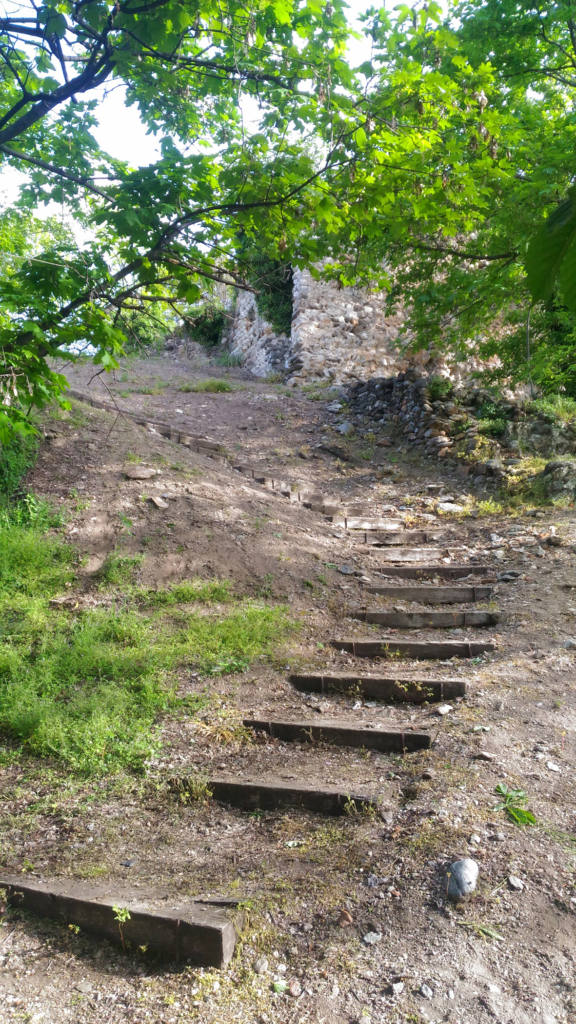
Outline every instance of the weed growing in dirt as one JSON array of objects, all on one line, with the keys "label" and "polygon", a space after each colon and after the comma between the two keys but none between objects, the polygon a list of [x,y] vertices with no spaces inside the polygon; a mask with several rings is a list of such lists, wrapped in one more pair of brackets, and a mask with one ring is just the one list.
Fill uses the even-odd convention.
[{"label": "weed growing in dirt", "polygon": [[536,824],[536,819],[532,812],[526,809],[525,810],[526,796],[525,792],[521,789],[510,788],[503,783],[499,783],[495,789],[495,793],[503,798],[502,801],[495,806],[494,810],[504,810],[509,820],[518,825],[532,825]]},{"label": "weed growing in dirt", "polygon": [[214,379],[208,379],[189,386],[189,391],[197,393],[229,393],[238,390],[238,386],[226,380]]},{"label": "weed growing in dirt", "polygon": [[534,400],[528,406],[528,412],[542,413],[550,418],[564,424],[567,424],[576,422],[576,399],[559,394],[555,394]]}]

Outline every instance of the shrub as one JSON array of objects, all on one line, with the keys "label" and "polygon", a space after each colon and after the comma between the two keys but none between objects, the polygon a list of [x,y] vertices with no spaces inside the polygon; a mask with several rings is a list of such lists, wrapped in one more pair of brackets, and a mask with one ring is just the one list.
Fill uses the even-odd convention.
[{"label": "shrub", "polygon": [[452,395],[454,388],[453,382],[447,378],[438,375],[430,377],[428,384],[428,396],[431,401],[439,401],[447,399]]}]

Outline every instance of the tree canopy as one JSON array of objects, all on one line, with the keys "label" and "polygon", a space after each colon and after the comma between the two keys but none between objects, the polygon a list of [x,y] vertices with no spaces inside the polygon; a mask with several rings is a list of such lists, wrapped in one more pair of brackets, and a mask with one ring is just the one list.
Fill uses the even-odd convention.
[{"label": "tree canopy", "polygon": [[[2,214],[3,270],[0,281],[0,337],[5,414],[11,423],[58,392],[63,382],[51,370],[51,358],[86,339],[104,366],[111,366],[125,339],[127,320],[145,310],[173,308],[196,302],[206,279],[252,285],[241,264],[248,251],[269,261],[311,265],[328,256],[329,271],[345,283],[367,281],[389,285],[391,303],[402,300],[413,341],[463,355],[471,344],[480,356],[499,354],[502,371],[576,393],[575,344],[576,202],[573,187],[576,63],[576,6],[569,0],[550,7],[521,0],[464,0],[445,11],[435,1],[368,10],[363,23],[370,49],[360,67],[351,70],[346,50],[349,33],[343,0],[257,0],[249,5],[233,0],[53,0],[40,6],[31,1],[0,20],[0,161],[28,172],[17,211]],[[159,145],[161,155],[153,165],[135,168],[100,150],[93,133],[103,90],[120,86]],[[68,231],[40,227],[32,214],[37,204],[53,200],[68,207],[85,233],[81,243]]]},{"label": "tree canopy", "polygon": [[[6,270],[0,281],[0,344],[3,355],[2,380],[8,418],[13,421],[26,406],[48,400],[62,385],[50,368],[51,358],[86,338],[104,367],[111,365],[123,342],[123,316],[133,310],[195,301],[201,292],[200,280],[241,280],[235,255],[238,236],[267,238],[289,250],[292,235],[303,232],[312,215],[308,194],[327,167],[342,158],[341,141],[353,103],[349,90],[353,78],[343,57],[348,31],[341,0],[260,0],[252,1],[178,0],[52,0],[0,19],[0,157],[6,165],[29,171],[19,209],[54,200],[69,207],[87,235],[82,245],[64,231],[47,242],[30,221],[27,244],[7,244]],[[104,87],[124,86],[128,105],[135,105],[146,127],[160,142],[161,156],[152,166],[133,168],[101,151],[92,132]],[[12,230],[26,231],[24,219],[4,214],[2,230],[7,243]]]},{"label": "tree canopy", "polygon": [[[366,30],[373,42],[372,56],[360,69],[365,76],[364,123],[356,136],[358,156],[346,169],[346,204],[340,200],[341,224],[332,234],[332,251],[344,281],[360,275],[368,280],[378,266],[387,268],[393,285],[391,301],[402,301],[415,344],[435,346],[458,357],[472,352],[484,357],[499,355],[502,374],[576,392],[576,288],[576,208],[573,204],[576,61],[576,6],[569,2],[551,6],[519,0],[472,0],[454,5],[447,15],[434,3],[375,10],[366,16]],[[342,258],[345,238],[355,263]]]}]

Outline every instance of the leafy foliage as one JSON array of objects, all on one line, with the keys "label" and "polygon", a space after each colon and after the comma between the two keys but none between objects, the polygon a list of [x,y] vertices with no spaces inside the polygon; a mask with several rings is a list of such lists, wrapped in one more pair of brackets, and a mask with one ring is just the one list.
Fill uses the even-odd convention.
[{"label": "leafy foliage", "polygon": [[[528,380],[552,390],[562,386],[574,393],[574,317],[564,306],[570,289],[573,155],[575,133],[576,39],[571,5],[535,6],[523,0],[465,0],[444,11],[438,4],[400,4],[391,11],[381,7],[366,14],[366,32],[373,45],[372,57],[358,69],[365,77],[365,93],[357,108],[364,118],[353,135],[354,156],[338,175],[339,196],[327,196],[321,211],[331,261],[327,271],[346,284],[361,280],[388,285],[390,308],[400,305],[407,312],[406,337],[459,361],[473,355],[498,358],[493,375]],[[529,248],[527,278],[525,262],[529,242],[550,209],[569,196]],[[539,303],[529,316],[534,286]],[[561,302],[554,288],[560,281]]]},{"label": "leafy foliage", "polygon": [[[50,1],[40,7],[24,5],[0,20],[0,161],[28,172],[17,215],[0,226],[8,242],[11,272],[0,280],[0,336],[4,423],[24,423],[27,406],[43,404],[62,391],[64,380],[52,370],[54,357],[89,344],[103,367],[112,368],[130,333],[130,317],[160,317],[199,301],[205,280],[243,283],[237,264],[238,238],[256,239],[273,256],[293,250],[306,260],[318,256],[320,241],[312,229],[319,177],[342,158],[341,139],[351,131],[353,77],[343,57],[348,32],[341,0],[325,5],[312,0],[226,0],[223,5],[204,0],[191,6],[178,0],[153,0],[145,6],[124,0],[113,6],[90,0],[78,5],[71,0]],[[135,168],[102,152],[92,134],[103,83],[123,84],[127,100],[158,140],[161,154],[153,166]],[[46,238],[25,211],[51,199],[70,208],[83,229],[84,243],[61,230]]]},{"label": "leafy foliage", "polygon": [[221,307],[212,302],[204,304],[198,309],[187,316],[186,320],[192,339],[209,350],[221,344],[226,319],[224,311]]},{"label": "leafy foliage", "polygon": [[293,305],[293,279],[292,268],[284,261],[271,258],[258,249],[251,252],[246,247],[242,253],[242,264],[245,269],[246,277],[256,290],[257,304],[260,313],[275,329],[278,333],[290,335],[292,323]]},{"label": "leafy foliage", "polygon": [[554,293],[555,287],[559,288],[566,305],[576,312],[576,189],[572,188],[568,195],[550,215],[544,225],[532,238],[529,245],[526,259],[527,281],[534,300],[549,300]]}]

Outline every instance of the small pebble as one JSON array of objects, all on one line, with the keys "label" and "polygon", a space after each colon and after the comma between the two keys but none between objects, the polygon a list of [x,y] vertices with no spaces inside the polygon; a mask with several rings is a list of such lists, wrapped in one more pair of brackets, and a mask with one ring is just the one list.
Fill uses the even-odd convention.
[{"label": "small pebble", "polygon": [[424,998],[429,999],[433,999],[434,994],[433,990],[429,986],[424,983],[420,988],[420,993]]},{"label": "small pebble", "polygon": [[382,934],[374,931],[371,931],[366,933],[363,937],[363,942],[367,945],[374,945],[379,943],[382,939]]},{"label": "small pebble", "polygon": [[404,990],[405,986],[404,982],[400,981],[391,984],[390,987],[391,994],[396,997],[400,996]]},{"label": "small pebble", "polygon": [[512,875],[508,877],[508,884],[510,888],[515,891],[523,891],[525,886],[522,880],[516,876]]},{"label": "small pebble", "polygon": [[298,998],[302,993],[302,985],[298,979],[292,979],[289,984],[288,989],[289,994],[294,998]]},{"label": "small pebble", "polygon": [[453,706],[448,704],[441,704],[436,709],[437,715],[444,716],[448,714],[453,710]]},{"label": "small pebble", "polygon": [[256,974],[260,975],[264,974],[268,971],[269,965],[268,959],[265,957],[260,957],[254,964],[254,970]]}]

